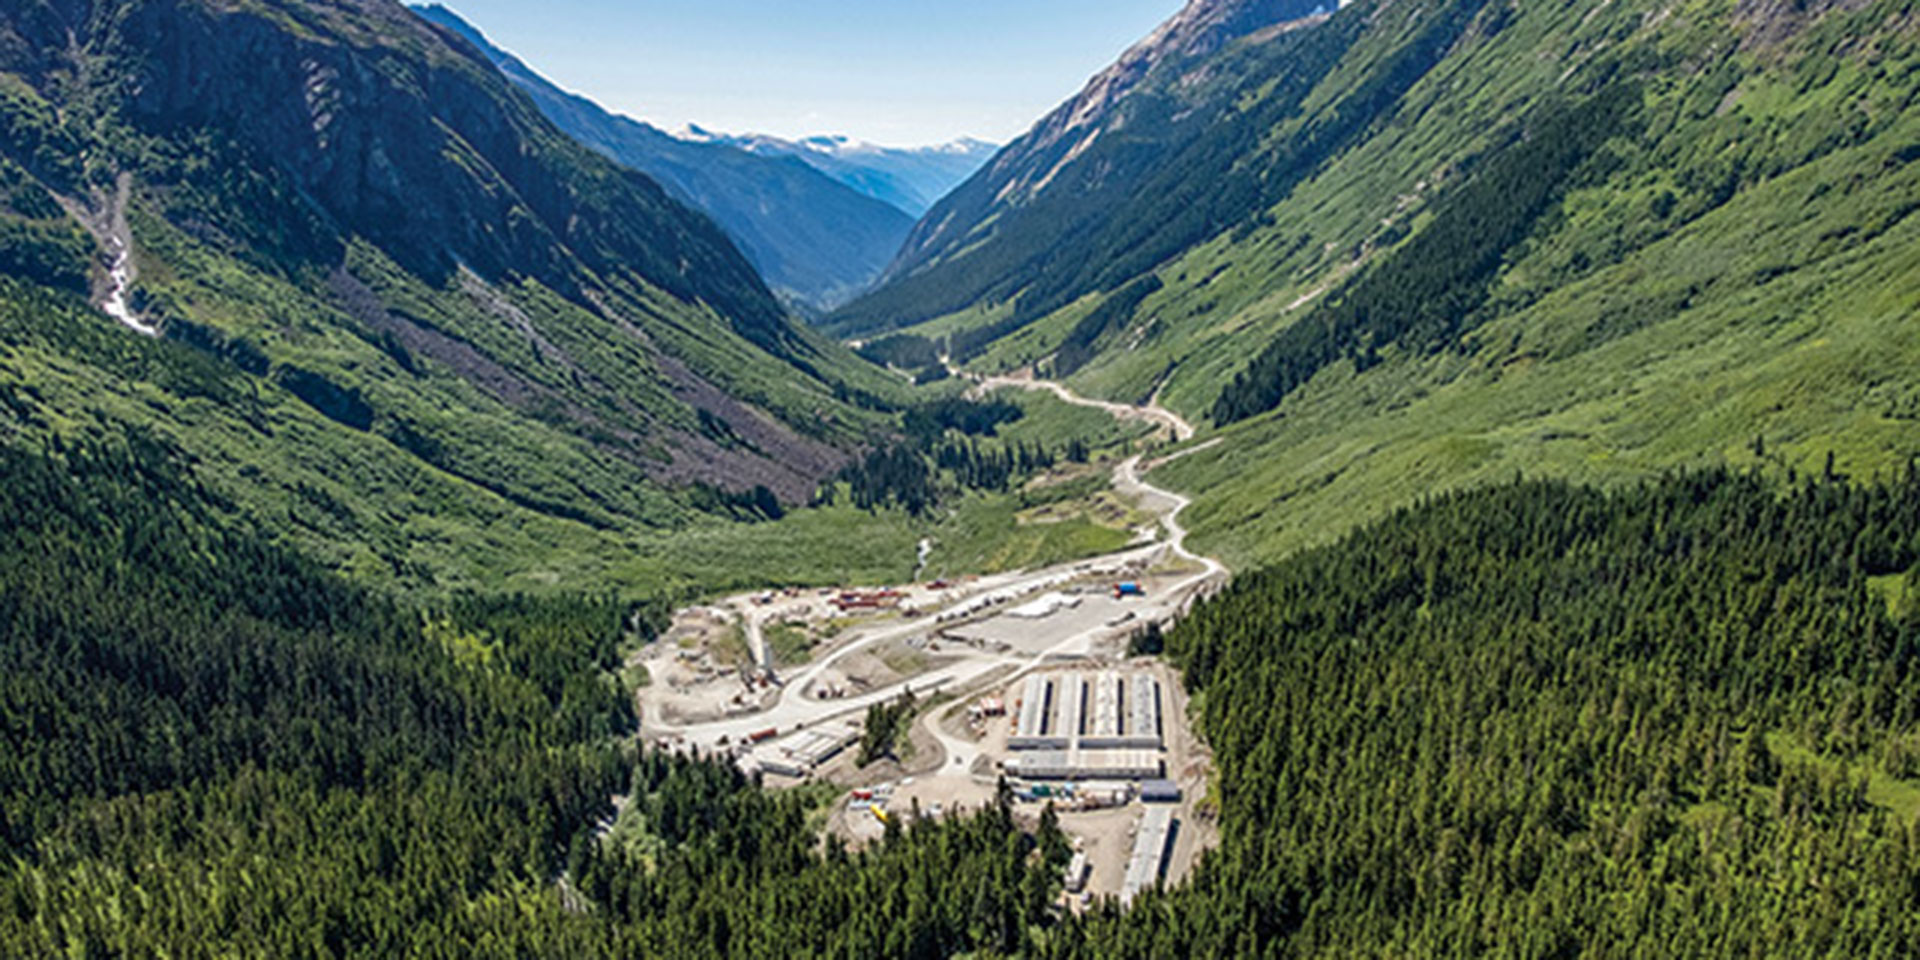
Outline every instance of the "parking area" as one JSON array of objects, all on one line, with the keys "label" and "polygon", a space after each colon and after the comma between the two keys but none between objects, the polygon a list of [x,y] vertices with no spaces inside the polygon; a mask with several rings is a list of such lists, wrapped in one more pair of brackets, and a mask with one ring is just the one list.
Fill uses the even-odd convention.
[{"label": "parking area", "polygon": [[[1042,616],[1015,609],[972,624],[946,629],[946,635],[980,644],[1002,646],[1015,653],[1033,655],[1049,649],[1061,637],[1110,629],[1128,632],[1142,618],[1142,608],[1149,606],[1142,597],[1116,598],[1110,583],[1090,582],[1053,593],[1048,599],[1058,597],[1058,605]],[[1144,594],[1149,595],[1164,585],[1159,578],[1146,577],[1139,580]]]}]

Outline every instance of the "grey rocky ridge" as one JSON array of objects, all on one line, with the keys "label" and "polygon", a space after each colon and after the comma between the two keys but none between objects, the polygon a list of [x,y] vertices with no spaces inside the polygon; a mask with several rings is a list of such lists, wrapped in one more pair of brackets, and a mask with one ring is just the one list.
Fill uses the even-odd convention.
[{"label": "grey rocky ridge", "polygon": [[648,124],[611,113],[585,97],[564,90],[517,57],[490,42],[481,30],[442,5],[413,7],[421,17],[471,42],[561,130],[616,162],[649,175],[682,202],[709,215],[731,237],[776,292],[809,314],[834,308],[866,289],[890,260],[911,227],[914,214],[786,156],[741,149],[728,142],[679,138]]}]

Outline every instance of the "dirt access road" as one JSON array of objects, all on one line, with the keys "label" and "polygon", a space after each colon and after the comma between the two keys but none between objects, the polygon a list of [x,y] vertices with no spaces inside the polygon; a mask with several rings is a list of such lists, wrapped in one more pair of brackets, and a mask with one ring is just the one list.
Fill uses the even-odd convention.
[{"label": "dirt access road", "polygon": [[[1217,439],[1143,465],[1144,455],[1135,455],[1116,465],[1114,479],[1115,491],[1138,502],[1140,509],[1156,516],[1167,533],[1165,545],[1175,557],[1201,566],[1201,572],[1182,580],[1163,594],[1180,599],[1181,611],[1209,584],[1224,585],[1231,571],[1216,558],[1194,553],[1186,547],[1187,530],[1179,523],[1179,514],[1192,503],[1190,497],[1147,483],[1141,473],[1221,443]],[[985,395],[1000,389],[1021,389],[1047,391],[1068,404],[1102,410],[1119,419],[1158,423],[1167,427],[1177,443],[1192,438],[1195,429],[1181,416],[1159,405],[1157,395],[1147,406],[1131,406],[1083,397],[1060,383],[1024,377],[994,377],[975,377],[976,386],[971,393]],[[981,743],[951,734],[940,719],[946,710],[928,712],[922,723],[949,758],[944,769],[971,771],[983,750]],[[1038,660],[995,681],[1009,683],[1040,665]]]},{"label": "dirt access road", "polygon": [[[1036,654],[967,651],[951,662],[897,684],[854,697],[823,700],[812,696],[814,681],[839,661],[882,643],[937,632],[943,625],[943,616],[965,600],[945,609],[871,631],[787,678],[776,700],[765,709],[699,722],[671,724],[643,694],[643,727],[649,736],[671,736],[690,747],[711,750],[768,729],[786,732],[866,710],[872,704],[893,701],[909,689],[917,693],[967,690],[990,676],[995,684],[1008,683],[1061,655],[1086,652],[1113,630],[1103,626],[1066,636]],[[1109,555],[1034,571],[983,578],[974,593],[1011,590],[1016,593],[1042,590],[1063,578],[1115,565],[1152,563],[1170,556],[1200,568],[1165,587],[1142,607],[1140,620],[1165,619],[1181,614],[1195,597],[1226,579],[1229,570],[1218,560],[1192,553],[1185,545],[1186,534],[1177,517],[1191,501],[1183,495],[1155,486],[1143,479],[1143,456],[1136,455],[1115,466],[1115,487],[1124,495],[1138,499],[1142,509],[1157,516],[1167,536],[1159,542]],[[1155,404],[1132,406],[1085,398],[1054,382],[1005,377],[977,379],[976,391],[986,392],[1006,388],[1046,390],[1068,403],[1102,410],[1122,419],[1149,421],[1166,426],[1177,440],[1191,437],[1194,429],[1181,417]],[[944,767],[970,768],[979,748],[942,731],[932,711],[925,723],[950,758]],[[761,632],[749,616],[749,635]],[[755,638],[755,651],[764,650],[764,640]],[[1153,467],[1169,461],[1172,457],[1154,461]]]},{"label": "dirt access road", "polygon": [[[1142,509],[1157,516],[1165,528],[1172,551],[1182,559],[1203,564],[1210,577],[1225,577],[1229,570],[1216,559],[1192,553],[1185,546],[1187,532],[1178,521],[1179,514],[1192,503],[1189,497],[1147,483],[1140,474],[1191,454],[1212,448],[1223,441],[1217,438],[1204,444],[1143,464],[1143,455],[1136,455],[1119,464],[1115,472],[1115,488],[1121,495],[1137,499]],[[1195,429],[1184,418],[1160,405],[1158,390],[1146,406],[1133,406],[1083,397],[1058,382],[1015,376],[975,377],[976,386],[972,392],[983,395],[1002,389],[1013,388],[1049,392],[1068,404],[1101,410],[1119,419],[1156,423],[1166,427],[1176,442],[1184,442],[1194,437]]]},{"label": "dirt access road", "polygon": [[1049,392],[1068,404],[1101,410],[1118,419],[1156,423],[1169,428],[1175,442],[1183,442],[1192,438],[1196,430],[1184,418],[1160,405],[1157,390],[1153,399],[1145,406],[1135,406],[1083,397],[1058,382],[1035,379],[1029,376],[1005,376],[981,377],[954,370],[955,375],[973,379],[976,385],[971,393],[985,395],[999,389],[1012,388]]}]

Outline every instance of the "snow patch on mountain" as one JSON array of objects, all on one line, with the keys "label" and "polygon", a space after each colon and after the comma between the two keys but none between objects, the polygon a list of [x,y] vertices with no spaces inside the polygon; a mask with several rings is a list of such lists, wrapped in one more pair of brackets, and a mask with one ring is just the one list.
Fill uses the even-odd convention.
[{"label": "snow patch on mountain", "polygon": [[725,134],[690,124],[673,135],[688,142],[727,145],[763,156],[797,158],[850,187],[917,217],[986,164],[999,149],[997,145],[971,137],[921,147],[891,147],[842,135],[816,135],[793,140],[762,134]]}]

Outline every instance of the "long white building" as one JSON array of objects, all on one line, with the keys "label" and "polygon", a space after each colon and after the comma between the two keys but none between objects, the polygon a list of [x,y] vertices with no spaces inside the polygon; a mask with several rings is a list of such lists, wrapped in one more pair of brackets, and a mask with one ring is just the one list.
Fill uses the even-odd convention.
[{"label": "long white building", "polygon": [[1121,894],[1122,904],[1129,903],[1142,891],[1150,888],[1162,878],[1174,831],[1174,808],[1170,806],[1149,806],[1139,828]]},{"label": "long white building", "polygon": [[1160,684],[1151,674],[1141,672],[1127,677],[1111,670],[1090,675],[1072,673],[1055,676],[1035,675],[1026,679],[1022,704],[1008,747],[1013,750],[1158,750],[1163,748]]},{"label": "long white building", "polygon": [[1017,754],[1006,762],[1006,771],[1013,776],[1035,780],[1138,780],[1157,779],[1164,774],[1164,761],[1157,752],[1140,750],[1037,750]]},{"label": "long white building", "polygon": [[1026,679],[1013,733],[1009,740],[1009,748],[1013,750],[1061,750],[1071,747],[1071,738],[1059,732],[1059,724],[1055,717],[1056,706],[1066,686],[1044,675],[1034,675]]}]

